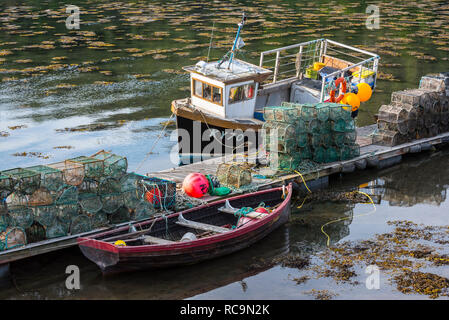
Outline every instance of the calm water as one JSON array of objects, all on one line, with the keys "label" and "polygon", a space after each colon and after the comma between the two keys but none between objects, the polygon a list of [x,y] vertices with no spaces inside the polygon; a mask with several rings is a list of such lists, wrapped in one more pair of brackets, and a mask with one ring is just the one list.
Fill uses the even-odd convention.
[{"label": "calm water", "polygon": [[[379,78],[375,96],[361,107],[357,125],[371,124],[378,107],[389,102],[391,91],[416,87],[421,76],[429,73],[449,70],[449,7],[446,1],[421,1],[369,2],[380,6],[380,30],[368,30],[365,26],[367,4],[345,1],[217,1],[192,4],[186,1],[79,1],[81,30],[66,30],[65,1],[2,1],[0,10],[0,170],[58,161],[71,157],[91,154],[103,148],[128,157],[130,169],[141,173],[172,167],[168,154],[176,144],[170,138],[170,128],[160,139],[146,161],[142,163],[169,117],[171,100],[189,95],[189,80],[180,68],[206,58],[213,24],[215,24],[211,59],[219,58],[230,48],[242,11],[246,12],[249,19],[242,36],[246,44],[240,58],[257,63],[260,51],[323,37],[377,52],[381,57],[380,71],[384,74]],[[252,275],[246,268],[259,256],[270,258],[289,252],[312,255],[324,249],[326,240],[320,230],[321,224],[344,215],[355,215],[351,222],[330,225],[332,242],[341,240],[364,239],[387,230],[386,220],[410,220],[431,225],[448,224],[449,203],[446,199],[449,177],[447,169],[448,151],[417,158],[385,172],[358,173],[345,179],[346,185],[334,180],[331,185],[348,191],[367,181],[385,186],[375,190],[384,196],[374,215],[356,217],[371,210],[368,205],[360,204],[353,206],[324,203],[300,210],[293,216],[292,222],[253,247],[229,257],[181,269],[134,274],[104,280],[96,268],[81,256],[77,249],[14,266],[17,277],[17,287],[0,291],[1,298],[137,298],[150,299],[173,298],[247,298],[314,299],[303,292],[313,289],[333,288],[340,295],[335,298],[409,298],[390,287],[385,278],[381,291],[368,291],[363,287],[337,286],[331,281],[320,279],[298,285],[291,279],[300,276],[301,271],[276,266]],[[82,270],[82,290],[73,294],[64,288],[64,271],[67,264],[78,264]],[[365,276],[361,271],[360,283]]]}]

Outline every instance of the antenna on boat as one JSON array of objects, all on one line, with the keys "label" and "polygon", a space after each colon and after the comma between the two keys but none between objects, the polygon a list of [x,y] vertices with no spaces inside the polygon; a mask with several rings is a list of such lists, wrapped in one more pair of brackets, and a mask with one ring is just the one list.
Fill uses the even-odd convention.
[{"label": "antenna on boat", "polygon": [[238,29],[234,43],[231,51],[227,53],[226,54],[217,65],[217,68],[220,68],[221,64],[228,60],[229,60],[228,69],[230,69],[235,53],[235,51],[239,49],[244,46],[244,43],[240,36],[241,31],[247,19],[247,18],[244,12],[243,12],[241,21],[238,25]]},{"label": "antenna on boat", "polygon": [[210,43],[208,51],[207,60],[206,62],[209,62],[210,51],[211,49],[213,37],[215,26],[215,22],[214,20],[213,25],[211,36]]}]

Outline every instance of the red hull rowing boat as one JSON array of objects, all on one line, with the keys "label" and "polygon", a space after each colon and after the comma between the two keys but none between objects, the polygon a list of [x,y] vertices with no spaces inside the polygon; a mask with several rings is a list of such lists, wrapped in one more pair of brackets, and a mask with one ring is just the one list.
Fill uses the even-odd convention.
[{"label": "red hull rowing boat", "polygon": [[[291,210],[290,206],[292,190],[291,184],[287,187],[269,189],[214,202],[163,217],[132,224],[133,229],[128,226],[86,237],[78,238],[78,244],[83,254],[89,259],[98,265],[104,274],[153,268],[159,268],[190,264],[229,254],[247,247],[258,241],[289,220]],[[267,214],[252,212],[245,217],[239,218],[239,214],[232,214],[233,208],[251,207],[256,208],[262,201],[271,212]],[[126,246],[114,245],[117,240],[126,241]]]}]

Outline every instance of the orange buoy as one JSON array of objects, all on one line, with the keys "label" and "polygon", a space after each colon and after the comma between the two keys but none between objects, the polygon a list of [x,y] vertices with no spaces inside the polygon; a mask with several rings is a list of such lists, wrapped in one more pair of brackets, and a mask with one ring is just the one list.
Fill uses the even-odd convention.
[{"label": "orange buoy", "polygon": [[206,194],[208,194],[207,193],[209,189],[209,181],[203,174],[199,173],[191,173],[185,177],[182,187],[183,191],[189,196],[196,198],[200,198]]}]

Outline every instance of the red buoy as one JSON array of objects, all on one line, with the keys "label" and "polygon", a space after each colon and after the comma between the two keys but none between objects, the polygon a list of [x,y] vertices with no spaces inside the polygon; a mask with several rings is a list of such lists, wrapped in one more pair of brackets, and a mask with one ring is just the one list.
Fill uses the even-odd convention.
[{"label": "red buoy", "polygon": [[263,207],[260,207],[256,209],[255,212],[268,214],[269,212],[268,210]]},{"label": "red buoy", "polygon": [[182,187],[184,192],[189,196],[196,198],[200,198],[206,194],[208,194],[207,193],[209,189],[209,181],[203,174],[199,173],[192,173],[187,176],[184,179]]}]

